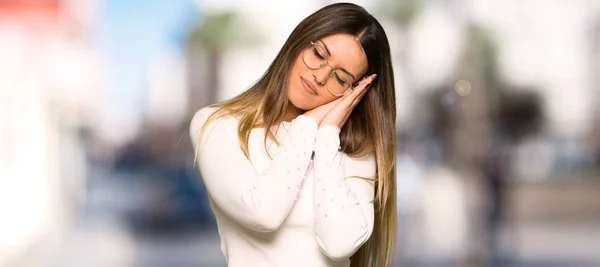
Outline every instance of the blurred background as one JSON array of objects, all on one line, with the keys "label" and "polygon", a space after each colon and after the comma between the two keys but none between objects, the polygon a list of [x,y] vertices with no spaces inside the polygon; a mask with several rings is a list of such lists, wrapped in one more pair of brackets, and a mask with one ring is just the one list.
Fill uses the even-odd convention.
[{"label": "blurred background", "polygon": [[[193,152],[187,131],[191,117],[198,108],[232,97],[245,89],[263,73],[295,26],[307,15],[334,1],[148,0],[0,0],[0,267],[90,266],[119,267],[225,267],[215,226],[199,174],[193,167]],[[600,266],[600,0],[367,0],[357,2],[376,15],[386,30],[392,46],[397,88],[397,120],[398,242],[393,266]]]}]

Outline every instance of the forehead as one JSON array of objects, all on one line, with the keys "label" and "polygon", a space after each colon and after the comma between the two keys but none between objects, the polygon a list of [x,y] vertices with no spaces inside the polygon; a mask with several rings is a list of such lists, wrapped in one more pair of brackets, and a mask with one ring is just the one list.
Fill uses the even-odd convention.
[{"label": "forehead", "polygon": [[329,63],[335,68],[341,68],[345,69],[354,75],[358,79],[365,74],[368,64],[364,51],[357,37],[347,34],[333,34],[320,39],[326,45],[330,52]]}]

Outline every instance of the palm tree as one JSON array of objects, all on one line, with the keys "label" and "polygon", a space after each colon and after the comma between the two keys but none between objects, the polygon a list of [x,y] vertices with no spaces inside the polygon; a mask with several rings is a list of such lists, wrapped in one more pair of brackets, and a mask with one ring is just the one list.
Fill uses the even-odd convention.
[{"label": "palm tree", "polygon": [[[397,47],[393,47],[392,50],[396,52],[394,56],[400,68],[398,69],[402,72],[405,86],[402,86],[403,90],[409,90],[413,89],[414,84],[411,72],[408,65],[408,56],[410,53],[411,40],[410,39],[409,30],[415,19],[421,12],[425,5],[425,0],[382,0],[377,11],[377,12],[397,26],[399,31],[394,34],[400,37],[402,43]],[[410,123],[418,124],[419,118]],[[421,114],[420,112],[416,112],[417,114]]]},{"label": "palm tree", "polygon": [[[225,53],[232,48],[241,44],[245,46],[256,44],[260,37],[245,23],[237,12],[230,10],[216,11],[205,14],[194,26],[188,38],[188,51],[190,59],[189,71],[190,69],[191,84],[188,109],[191,113],[203,106],[217,102],[217,94],[220,89],[220,83],[219,79],[222,60]],[[204,69],[207,75],[198,75]],[[201,77],[206,77],[208,81],[203,81]],[[206,68],[201,68],[203,64]]]},{"label": "palm tree", "polygon": [[382,3],[380,12],[385,15],[391,19],[401,27],[404,32],[411,24],[422,9],[424,5],[425,0],[383,0]]}]

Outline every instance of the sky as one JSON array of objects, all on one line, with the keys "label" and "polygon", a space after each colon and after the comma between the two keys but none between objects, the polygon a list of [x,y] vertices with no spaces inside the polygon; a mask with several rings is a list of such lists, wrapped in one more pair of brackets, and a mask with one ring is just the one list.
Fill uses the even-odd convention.
[{"label": "sky", "polygon": [[[144,108],[146,84],[149,65],[166,51],[181,52],[188,32],[199,15],[198,5],[191,0],[106,0],[101,1],[97,24],[97,36],[108,73],[108,81],[105,86],[101,108],[105,113],[101,114],[104,124],[128,125],[139,123]],[[115,129],[114,126],[107,129]]]}]

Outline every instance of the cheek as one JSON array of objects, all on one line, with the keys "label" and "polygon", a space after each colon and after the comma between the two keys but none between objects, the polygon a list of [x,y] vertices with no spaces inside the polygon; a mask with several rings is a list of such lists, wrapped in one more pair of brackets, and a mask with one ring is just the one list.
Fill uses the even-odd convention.
[{"label": "cheek", "polygon": [[[303,90],[299,81],[292,81],[288,91],[288,98],[290,102],[293,106],[297,108],[305,111],[310,110],[322,105],[323,100],[319,97],[309,97]],[[295,79],[298,79],[297,74]]]},{"label": "cheek", "polygon": [[296,59],[291,72],[289,76],[289,83],[287,91],[288,95],[288,99],[290,100],[291,104],[300,109],[305,111],[310,110],[330,102],[338,98],[334,96],[323,92],[317,96],[312,96],[307,94],[304,90],[300,81],[300,75],[306,78],[312,77],[312,71],[306,67],[302,61],[300,57]]},{"label": "cheek", "polygon": [[297,58],[292,68],[291,72],[289,76],[289,82],[287,92],[288,94],[288,98],[292,105],[299,109],[307,111],[312,109],[318,106],[320,101],[320,96],[315,97],[311,97],[307,95],[302,87],[300,80],[300,75],[306,76],[308,70],[302,62],[302,58]]}]

